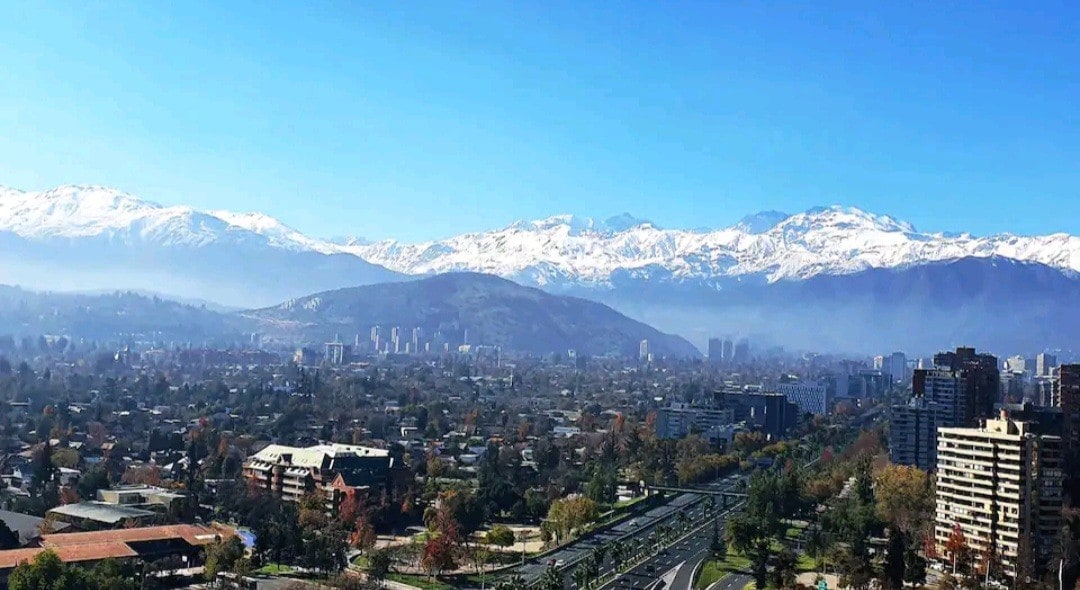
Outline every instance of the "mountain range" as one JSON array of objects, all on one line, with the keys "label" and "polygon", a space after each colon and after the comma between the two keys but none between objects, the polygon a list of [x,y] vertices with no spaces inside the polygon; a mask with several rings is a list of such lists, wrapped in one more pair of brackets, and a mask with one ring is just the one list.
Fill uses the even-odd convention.
[{"label": "mountain range", "polygon": [[[308,236],[267,215],[166,207],[105,187],[65,186],[39,193],[0,188],[0,282],[53,290],[135,289],[211,301],[238,308],[262,307],[319,292],[454,272],[482,272],[552,292],[601,301],[633,317],[702,344],[708,335],[735,334],[809,347],[827,343],[858,351],[889,347],[936,347],[959,343],[1009,347],[1037,339],[1045,346],[1070,346],[1076,338],[1054,325],[1069,326],[1076,316],[1076,286],[1080,280],[1080,236],[1066,234],[1038,236],[925,233],[903,221],[849,207],[820,207],[793,215],[767,210],[724,228],[667,229],[625,213],[605,220],[564,215],[428,242],[328,240]],[[936,314],[932,332],[912,321],[920,314]]]}]

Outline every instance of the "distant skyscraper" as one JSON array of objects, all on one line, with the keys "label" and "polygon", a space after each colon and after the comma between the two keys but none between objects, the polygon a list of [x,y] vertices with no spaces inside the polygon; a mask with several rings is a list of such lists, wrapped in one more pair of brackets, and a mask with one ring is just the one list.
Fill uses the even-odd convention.
[{"label": "distant skyscraper", "polygon": [[1047,377],[1051,376],[1051,371],[1057,364],[1057,360],[1055,355],[1046,353],[1039,353],[1036,358],[1036,376],[1041,377]]},{"label": "distant skyscraper", "polygon": [[650,352],[649,347],[649,343],[647,339],[643,339],[639,345],[639,360],[644,361],[648,361]]},{"label": "distant skyscraper", "polygon": [[723,343],[721,339],[717,338],[710,338],[708,342],[708,360],[712,363],[718,363],[724,360],[723,357]]},{"label": "distant skyscraper", "polygon": [[745,363],[750,361],[750,346],[748,340],[742,339],[735,344],[732,359],[733,362],[738,363]]},{"label": "distant skyscraper", "polygon": [[391,351],[395,353],[400,353],[402,348],[400,328],[396,326],[391,328],[390,344],[391,346]]},{"label": "distant skyscraper", "polygon": [[721,348],[721,359],[727,362],[732,362],[734,355],[734,342],[729,338],[725,338],[722,343]]},{"label": "distant skyscraper", "polygon": [[411,347],[411,352],[414,354],[418,354],[420,351],[421,329],[419,327],[415,327],[412,332]]},{"label": "distant skyscraper", "polygon": [[1006,362],[1006,367],[1008,371],[1015,373],[1025,373],[1031,370],[1033,368],[1028,366],[1025,358],[1020,355],[1014,355],[1016,356],[1009,357]]},{"label": "distant skyscraper", "polygon": [[876,355],[873,360],[873,369],[884,372],[885,370],[886,357],[883,355]]}]

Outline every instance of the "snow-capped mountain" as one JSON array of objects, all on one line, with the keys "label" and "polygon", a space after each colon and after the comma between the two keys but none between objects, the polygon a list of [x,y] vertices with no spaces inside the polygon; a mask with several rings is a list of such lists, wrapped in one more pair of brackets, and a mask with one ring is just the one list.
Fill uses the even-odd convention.
[{"label": "snow-capped mountain", "polygon": [[30,192],[0,187],[0,229],[33,240],[70,239],[97,237],[131,243],[152,243],[163,246],[204,246],[217,242],[239,243],[247,241],[294,251],[312,251],[327,254],[340,252],[334,245],[308,237],[273,218],[260,213],[238,213],[226,211],[201,212],[185,206],[166,207],[107,187],[67,185],[40,192]]},{"label": "snow-capped mountain", "polygon": [[[848,207],[817,208],[793,215],[772,211],[750,215],[727,228],[668,229],[628,214],[602,219],[561,215],[431,242],[368,241],[358,238],[322,239],[309,236],[268,215],[163,206],[105,187],[67,186],[37,193],[0,188],[0,284],[15,284],[34,289],[91,291],[129,289],[206,300],[241,309],[267,306],[318,292],[456,271],[481,272],[606,303],[629,316],[703,344],[705,338],[722,333],[763,334],[776,342],[820,344],[822,334],[843,334],[834,346],[882,347],[934,346],[951,337],[951,344],[1014,343],[1024,334],[1031,344],[1074,341],[1080,315],[1074,304],[1080,295],[1080,237],[1067,234],[1036,236],[925,233],[902,221]],[[925,316],[935,332],[910,327],[914,316]],[[910,340],[886,340],[900,334]]]},{"label": "snow-capped mountain", "polygon": [[37,289],[92,291],[106,289],[136,289],[210,300],[236,307],[251,307],[319,290],[375,283],[399,278],[398,274],[367,262],[328,241],[312,238],[265,214],[198,210],[182,206],[165,207],[110,188],[91,186],[64,186],[37,193],[0,187],[0,283],[18,284]]},{"label": "snow-capped mountain", "polygon": [[501,230],[460,235],[446,240],[412,244],[390,241],[354,245],[344,248],[367,260],[406,274],[430,274],[463,270],[489,273],[549,287],[564,285],[610,286],[616,280],[627,278],[706,282],[759,277],[770,282],[788,279],[805,279],[819,275],[843,275],[876,268],[907,268],[929,263],[971,257],[1001,257],[1039,263],[1070,272],[1080,272],[1080,237],[1064,234],[1034,237],[1007,235],[985,237],[921,233],[908,223],[849,207],[832,206],[790,215],[772,211],[750,216],[731,227],[715,230],[662,229],[647,221],[634,221],[628,216],[620,216],[621,224],[564,216],[513,224]]}]

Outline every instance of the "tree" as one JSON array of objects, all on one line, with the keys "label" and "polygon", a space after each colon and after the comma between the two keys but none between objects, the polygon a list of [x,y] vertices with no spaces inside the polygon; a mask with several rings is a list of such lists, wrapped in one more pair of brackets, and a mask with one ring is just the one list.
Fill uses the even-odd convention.
[{"label": "tree", "polygon": [[515,541],[515,536],[513,531],[504,525],[497,524],[490,529],[485,536],[485,542],[489,544],[504,548],[512,546]]},{"label": "tree", "polygon": [[904,534],[899,528],[894,526],[890,529],[883,574],[883,582],[886,590],[901,590],[906,579],[906,553],[907,541]]},{"label": "tree", "polygon": [[563,590],[564,586],[563,576],[559,569],[555,566],[550,566],[541,576],[535,587],[539,590]]},{"label": "tree", "polygon": [[551,504],[545,524],[555,533],[556,542],[562,542],[575,530],[579,531],[586,525],[595,520],[598,514],[597,504],[589,498],[579,497],[573,497],[557,500]]},{"label": "tree", "polygon": [[719,532],[718,522],[713,528],[710,545],[710,549],[715,559],[723,559],[727,553],[727,549],[723,539]]},{"label": "tree", "polygon": [[230,537],[208,546],[205,550],[205,558],[204,575],[207,580],[212,582],[216,579],[219,573],[232,571],[237,562],[244,557],[245,549],[241,540],[235,536]]},{"label": "tree", "polygon": [[455,569],[457,562],[456,560],[460,541],[456,528],[451,524],[448,529],[434,536],[428,540],[424,547],[421,563],[424,570],[432,577],[436,577],[446,570]]},{"label": "tree", "polygon": [[577,587],[583,589],[587,586],[590,580],[589,573],[586,568],[584,563],[580,563],[574,570],[572,576]]},{"label": "tree", "polygon": [[783,589],[793,588],[797,574],[797,557],[792,550],[788,548],[784,548],[777,554],[772,573],[772,580],[774,588]]},{"label": "tree", "polygon": [[945,549],[952,564],[952,572],[955,576],[959,568],[964,568],[967,562],[969,550],[966,538],[959,524],[955,524],[946,542]]},{"label": "tree", "polygon": [[392,557],[389,549],[382,549],[371,552],[368,557],[367,579],[379,587],[381,587],[389,574],[392,563]]},{"label": "tree", "polygon": [[917,536],[927,525],[933,505],[933,500],[930,490],[929,479],[926,473],[912,466],[888,465],[877,474],[874,490],[878,517],[910,537]]}]

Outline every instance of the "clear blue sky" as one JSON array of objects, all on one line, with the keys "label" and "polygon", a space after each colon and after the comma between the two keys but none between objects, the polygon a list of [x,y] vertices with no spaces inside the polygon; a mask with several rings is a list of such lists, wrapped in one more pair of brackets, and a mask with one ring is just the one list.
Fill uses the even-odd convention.
[{"label": "clear blue sky", "polygon": [[0,23],[0,184],[33,190],[70,182],[111,185],[163,203],[265,211],[311,234],[421,239],[501,226],[510,221],[566,212],[603,217],[626,211],[670,227],[723,226],[759,209],[794,211],[837,202],[902,217],[922,229],[1031,233],[1080,230],[1080,8],[1075,2],[997,3],[884,2],[871,10],[864,1],[800,9],[800,3],[542,2],[136,2],[9,4]]}]

